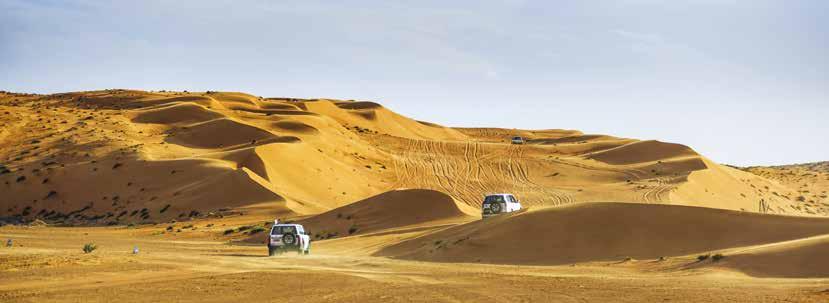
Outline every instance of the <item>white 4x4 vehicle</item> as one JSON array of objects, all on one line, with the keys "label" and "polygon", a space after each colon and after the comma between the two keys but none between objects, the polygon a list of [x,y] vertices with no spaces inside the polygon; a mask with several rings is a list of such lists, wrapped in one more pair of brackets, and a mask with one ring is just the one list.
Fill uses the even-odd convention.
[{"label": "white 4x4 vehicle", "polygon": [[279,224],[275,220],[275,224],[271,228],[267,241],[267,244],[270,256],[283,253],[287,251],[296,251],[301,254],[309,254],[310,250],[310,236],[306,234],[303,226],[298,224]]},{"label": "white 4x4 vehicle", "polygon": [[507,213],[517,211],[521,209],[521,203],[511,194],[490,194],[486,196],[482,204],[482,214],[483,218],[485,218],[503,213]]}]

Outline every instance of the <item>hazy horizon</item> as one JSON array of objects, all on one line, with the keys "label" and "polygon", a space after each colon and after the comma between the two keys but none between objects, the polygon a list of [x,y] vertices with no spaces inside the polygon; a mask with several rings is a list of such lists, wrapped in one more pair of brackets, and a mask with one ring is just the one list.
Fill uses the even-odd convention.
[{"label": "hazy horizon", "polygon": [[150,90],[239,91],[262,96],[317,97],[372,100],[406,116],[449,126],[541,129],[562,128],[616,136],[684,143],[716,162],[746,166],[826,161],[829,141],[821,139],[829,129],[829,42],[829,1],[771,1],[705,0],[680,3],[645,0],[630,0],[601,5],[594,1],[536,2],[532,1],[418,2],[357,1],[352,3],[235,1],[124,2],[1,0],[0,13],[0,90],[43,93],[119,88]]}]

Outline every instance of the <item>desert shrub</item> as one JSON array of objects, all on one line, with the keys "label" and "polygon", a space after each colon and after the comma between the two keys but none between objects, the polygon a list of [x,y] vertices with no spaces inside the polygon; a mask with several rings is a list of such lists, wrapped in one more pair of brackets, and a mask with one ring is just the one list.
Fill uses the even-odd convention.
[{"label": "desert shrub", "polygon": [[93,243],[88,243],[84,245],[83,249],[84,253],[90,253],[97,249],[97,246]]},{"label": "desert shrub", "polygon": [[165,206],[161,209],[160,209],[159,213],[163,213],[172,205],[168,204]]},{"label": "desert shrub", "polygon": [[169,226],[165,229],[168,231],[172,231],[174,228],[174,226],[170,225],[172,226]]},{"label": "desert shrub", "polygon": [[348,230],[349,235],[356,233],[358,230],[359,229],[355,226],[351,226]]},{"label": "desert shrub", "polygon": [[712,256],[712,260],[713,262],[717,262],[723,259],[724,257],[725,259],[725,256],[721,254],[716,254]]},{"label": "desert shrub", "polygon": [[249,233],[252,234],[254,234],[265,231],[265,228],[261,226],[256,226],[252,228]]},{"label": "desert shrub", "polygon": [[699,255],[697,258],[697,260],[701,262],[702,261],[706,260],[712,255],[708,254],[704,254],[706,255]]},{"label": "desert shrub", "polygon": [[228,235],[233,233],[236,231],[233,229],[227,229],[224,231],[224,235]]}]

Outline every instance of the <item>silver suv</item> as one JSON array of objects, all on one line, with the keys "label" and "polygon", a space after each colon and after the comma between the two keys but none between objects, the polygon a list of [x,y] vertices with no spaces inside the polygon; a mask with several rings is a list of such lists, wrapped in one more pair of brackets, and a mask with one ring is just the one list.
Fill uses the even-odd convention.
[{"label": "silver suv", "polygon": [[283,253],[287,251],[295,251],[301,254],[309,255],[310,249],[310,237],[305,231],[303,226],[298,224],[276,224],[279,222],[275,222],[270,231],[267,242],[269,256],[272,256]]},{"label": "silver suv", "polygon": [[503,213],[507,213],[517,211],[521,209],[521,204],[512,194],[504,193],[499,194],[490,194],[486,195],[482,204],[482,217],[485,218]]}]

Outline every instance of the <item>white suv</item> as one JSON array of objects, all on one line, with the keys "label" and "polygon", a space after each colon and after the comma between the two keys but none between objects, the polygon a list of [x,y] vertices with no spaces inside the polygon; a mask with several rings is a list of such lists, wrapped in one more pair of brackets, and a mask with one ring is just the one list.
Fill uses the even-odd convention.
[{"label": "white suv", "polygon": [[512,144],[516,144],[520,145],[525,143],[525,139],[519,136],[516,136],[511,138],[511,142]]},{"label": "white suv", "polygon": [[485,218],[503,213],[507,213],[517,211],[521,209],[521,205],[519,201],[511,194],[503,193],[505,194],[490,194],[486,196],[482,204],[482,214],[483,218]]},{"label": "white suv", "polygon": [[283,253],[287,251],[296,251],[301,254],[309,254],[310,250],[310,236],[306,234],[303,226],[298,224],[279,224],[275,221],[275,225],[271,228],[267,242],[269,256],[272,256]]}]

